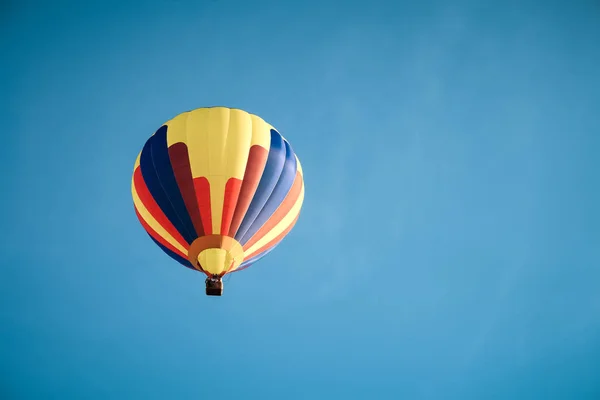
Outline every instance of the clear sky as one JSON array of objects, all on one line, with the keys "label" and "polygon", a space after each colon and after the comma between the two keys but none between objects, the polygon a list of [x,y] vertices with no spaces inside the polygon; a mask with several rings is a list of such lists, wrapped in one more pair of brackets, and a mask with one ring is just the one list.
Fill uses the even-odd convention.
[{"label": "clear sky", "polygon": [[[7,399],[204,399],[217,392],[220,399],[600,399],[600,77],[600,7],[597,1],[313,2],[193,1],[109,2],[11,0],[0,7],[0,115],[3,123],[0,159],[3,184],[0,212],[0,398]],[[222,298],[205,297],[203,276],[172,261],[146,236],[134,213],[129,186],[134,162],[146,139],[164,122],[183,111],[212,104],[238,107],[259,115],[281,130],[303,163],[307,195],[298,225],[277,249],[249,269],[230,276]]]}]

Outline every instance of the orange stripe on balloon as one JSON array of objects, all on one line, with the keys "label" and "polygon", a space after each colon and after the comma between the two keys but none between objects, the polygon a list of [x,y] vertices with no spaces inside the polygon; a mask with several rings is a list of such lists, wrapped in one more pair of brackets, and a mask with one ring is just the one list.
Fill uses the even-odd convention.
[{"label": "orange stripe on balloon", "polygon": [[227,181],[225,189],[223,207],[221,225],[221,235],[226,235],[228,234],[233,217],[238,199],[239,197],[242,184],[242,180],[234,178],[231,178]]},{"label": "orange stripe on balloon", "polygon": [[148,225],[148,224],[142,217],[134,205],[135,212],[142,226],[145,230],[150,235],[161,244],[176,254],[187,260],[187,255],[185,255],[179,250],[172,245]]},{"label": "orange stripe on balloon", "polygon": [[256,232],[244,246],[244,251],[250,248],[263,237],[281,221],[290,211],[298,199],[302,190],[303,181],[302,180],[302,176],[298,170],[296,173],[296,177],[293,184],[285,198],[264,225]]},{"label": "orange stripe on balloon", "polygon": [[209,235],[213,234],[212,229],[212,216],[210,194],[210,183],[206,177],[199,177],[194,179],[194,187],[202,221],[204,235]]},{"label": "orange stripe on balloon", "polygon": [[152,196],[147,187],[142,175],[141,169],[139,166],[134,173],[134,183],[135,189],[142,203],[155,220],[179,243],[185,248],[189,247],[189,245],[174,226],[169,220],[160,208]]}]

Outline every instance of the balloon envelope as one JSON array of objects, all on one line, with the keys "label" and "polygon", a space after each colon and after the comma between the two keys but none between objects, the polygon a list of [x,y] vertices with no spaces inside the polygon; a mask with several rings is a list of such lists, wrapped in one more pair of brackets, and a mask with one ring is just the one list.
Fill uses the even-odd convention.
[{"label": "balloon envelope", "polygon": [[166,254],[186,267],[204,272],[208,276],[220,276],[246,268],[273,250],[290,231],[298,220],[304,197],[304,185],[301,165],[291,146],[276,129],[259,117],[241,110],[222,107],[198,108],[181,114],[160,127],[146,142],[135,163],[132,181],[132,194],[136,214],[143,227],[152,239]]}]

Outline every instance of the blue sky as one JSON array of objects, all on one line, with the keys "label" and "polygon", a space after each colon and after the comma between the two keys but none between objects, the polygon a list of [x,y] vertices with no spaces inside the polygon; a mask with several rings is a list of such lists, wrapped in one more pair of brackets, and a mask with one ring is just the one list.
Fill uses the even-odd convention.
[{"label": "blue sky", "polygon": [[[0,210],[0,397],[7,399],[131,399],[204,398],[217,391],[223,399],[595,399],[600,398],[600,184],[600,68],[600,7],[594,1],[552,2],[321,2],[164,1],[148,2],[9,2],[0,9],[0,105],[4,142],[0,154],[4,190]],[[211,105],[238,107],[265,117],[290,141],[303,164],[307,193],[300,221],[285,241],[257,265],[228,279],[222,299],[205,297],[203,277],[172,262],[144,233],[134,214],[130,191],[132,165],[146,138],[165,121],[184,110]]]}]

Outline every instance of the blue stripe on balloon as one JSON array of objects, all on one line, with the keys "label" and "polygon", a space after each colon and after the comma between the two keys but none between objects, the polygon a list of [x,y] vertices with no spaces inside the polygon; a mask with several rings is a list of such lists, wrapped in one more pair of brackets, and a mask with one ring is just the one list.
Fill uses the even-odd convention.
[{"label": "blue stripe on balloon", "polygon": [[142,175],[150,193],[162,211],[169,220],[186,241],[190,245],[196,238],[195,229],[186,207],[174,174],[169,156],[167,141],[167,126],[162,126],[146,143],[141,153],[140,164]]},{"label": "blue stripe on balloon", "polygon": [[170,257],[182,265],[186,267],[194,270],[197,271],[190,263],[187,259],[185,259],[172,251],[163,245],[155,239],[150,235],[148,236]]},{"label": "blue stripe on balloon", "polygon": [[264,206],[245,234],[241,238],[240,243],[243,245],[249,241],[254,235],[268,220],[275,212],[279,206],[284,200],[293,185],[296,175],[297,165],[297,161],[294,153],[291,147],[287,141],[284,141],[286,154],[285,162],[283,168],[276,185]]},{"label": "blue stripe on balloon", "polygon": [[286,148],[282,137],[276,130],[271,130],[271,141],[268,158],[262,176],[255,194],[240,226],[234,238],[242,244],[241,239],[251,227],[251,226],[267,202],[278,182],[286,160]]}]

